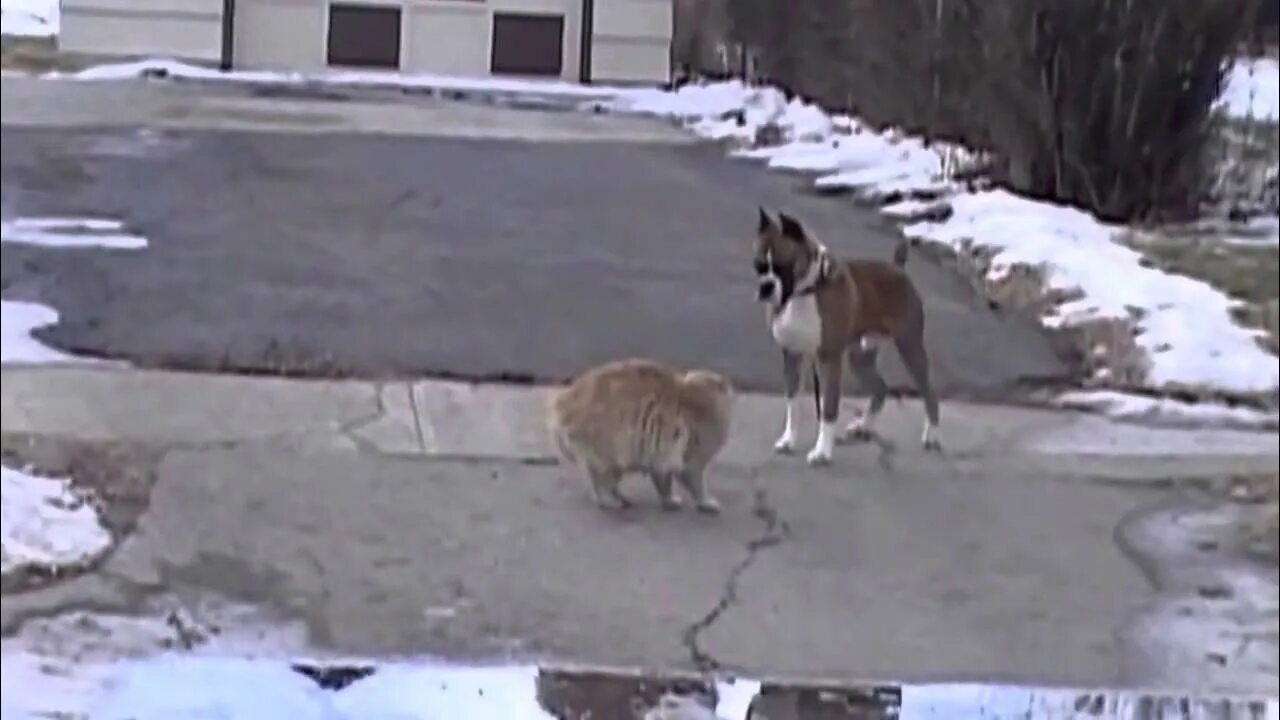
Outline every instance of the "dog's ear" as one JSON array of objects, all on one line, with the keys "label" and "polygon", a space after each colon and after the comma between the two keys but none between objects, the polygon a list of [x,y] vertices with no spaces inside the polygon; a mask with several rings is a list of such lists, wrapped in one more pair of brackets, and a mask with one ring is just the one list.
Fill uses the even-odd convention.
[{"label": "dog's ear", "polygon": [[775,227],[774,221],[763,207],[764,206],[758,206],[758,233],[764,233],[769,231]]},{"label": "dog's ear", "polygon": [[785,213],[779,213],[779,219],[782,235],[798,242],[805,242],[807,238],[806,232],[800,222]]}]

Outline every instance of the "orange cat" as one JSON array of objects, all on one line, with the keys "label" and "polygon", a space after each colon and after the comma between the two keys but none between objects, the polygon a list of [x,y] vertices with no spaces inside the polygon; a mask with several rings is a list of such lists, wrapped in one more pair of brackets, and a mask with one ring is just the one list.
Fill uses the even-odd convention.
[{"label": "orange cat", "polygon": [[618,489],[622,476],[632,471],[649,475],[665,509],[677,509],[681,504],[673,489],[676,480],[689,492],[702,512],[717,513],[720,505],[705,489],[704,470],[727,441],[734,395],[731,383],[720,374],[705,370],[681,372],[652,360],[630,359],[607,363],[586,372],[551,397],[548,408],[548,424],[553,444],[564,462],[577,465],[591,480],[594,499],[599,506],[609,508],[608,497],[624,508],[632,504]]}]

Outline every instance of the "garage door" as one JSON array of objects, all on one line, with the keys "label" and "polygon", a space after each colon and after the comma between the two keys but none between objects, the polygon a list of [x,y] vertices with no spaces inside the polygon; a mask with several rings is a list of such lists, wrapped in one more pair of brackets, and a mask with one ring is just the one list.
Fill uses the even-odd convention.
[{"label": "garage door", "polygon": [[562,53],[563,49],[564,16],[559,14],[499,13],[494,13],[491,58],[491,73],[500,74],[550,76],[560,77],[563,63]]},{"label": "garage door", "polygon": [[329,65],[339,66],[399,69],[401,10],[395,7],[334,3],[329,6],[329,20],[327,60]]}]

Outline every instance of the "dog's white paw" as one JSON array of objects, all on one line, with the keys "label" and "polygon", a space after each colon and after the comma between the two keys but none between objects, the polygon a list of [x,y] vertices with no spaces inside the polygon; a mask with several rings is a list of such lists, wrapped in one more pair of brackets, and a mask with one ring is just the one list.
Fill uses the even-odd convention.
[{"label": "dog's white paw", "polygon": [[793,433],[789,432],[784,432],[774,444],[774,451],[780,454],[788,455],[794,452],[795,448],[795,438]]},{"label": "dog's white paw", "polygon": [[697,503],[696,508],[700,513],[711,515],[719,514],[721,510],[721,506],[715,498],[709,496]]},{"label": "dog's white paw", "polygon": [[876,416],[869,413],[865,413],[852,420],[845,427],[845,431],[844,438],[846,442],[853,441],[867,441],[876,436]]},{"label": "dog's white paw", "polygon": [[832,454],[831,450],[815,446],[806,456],[806,462],[812,466],[818,466],[830,464],[832,458]]},{"label": "dog's white paw", "polygon": [[921,441],[923,449],[927,451],[941,452],[942,447],[937,427],[931,423],[926,423],[922,436]]},{"label": "dog's white paw", "polygon": [[842,439],[847,442],[871,440],[875,435],[870,418],[864,415],[850,422],[845,428],[843,432]]},{"label": "dog's white paw", "polygon": [[819,425],[819,433],[814,446],[808,454],[806,460],[811,465],[822,465],[827,464],[831,461],[835,437],[834,422],[822,421]]}]

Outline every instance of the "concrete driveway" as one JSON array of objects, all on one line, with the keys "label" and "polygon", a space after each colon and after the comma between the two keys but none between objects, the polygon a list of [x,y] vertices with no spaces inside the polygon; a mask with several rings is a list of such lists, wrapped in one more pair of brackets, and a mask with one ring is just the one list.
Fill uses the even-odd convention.
[{"label": "concrete driveway", "polygon": [[833,467],[817,470],[770,452],[782,401],[770,395],[741,397],[733,437],[708,477],[724,508],[718,517],[660,511],[653,490],[637,479],[623,485],[638,506],[628,514],[599,511],[573,469],[547,465],[541,389],[424,381],[416,383],[327,382],[100,369],[5,369],[3,375],[4,451],[60,474],[66,466],[39,447],[121,448],[126,477],[154,478],[135,499],[118,483],[97,483],[113,507],[137,520],[114,554],[92,573],[40,590],[4,595],[0,629],[8,633],[30,619],[81,607],[136,614],[154,599],[175,596],[190,609],[210,595],[250,604],[304,624],[308,647],[347,656],[432,655],[464,660],[504,657],[685,669],[714,662],[749,674],[923,681],[954,680],[1274,691],[1274,565],[1242,559],[1232,528],[1185,509],[1170,480],[1264,471],[1275,466],[1274,436],[1226,431],[1147,430],[1069,412],[959,404],[944,431],[949,455],[924,454],[915,443],[919,409],[890,405],[882,431],[899,446],[887,454],[868,444],[839,447]]},{"label": "concrete driveway", "polygon": [[[140,365],[366,377],[435,375],[469,378],[562,379],[596,362],[634,353],[722,369],[746,388],[777,390],[779,364],[755,304],[747,250],[758,203],[791,211],[842,253],[888,258],[896,236],[877,215],[847,201],[803,195],[799,181],[726,157],[718,146],[696,144],[659,122],[568,112],[515,110],[457,102],[376,98],[302,100],[258,97],[246,89],[135,83],[85,84],[4,78],[3,178],[5,215],[101,215],[122,219],[152,242],[145,252],[130,254],[5,246],[2,281],[5,298],[44,302],[61,312],[61,322],[42,337],[71,351],[129,359]],[[950,270],[917,253],[908,265],[926,300],[935,375],[946,396],[1002,399],[1040,381],[1059,379],[1068,371],[1034,323],[995,312]],[[892,380],[906,383],[894,359],[888,365]]]}]

